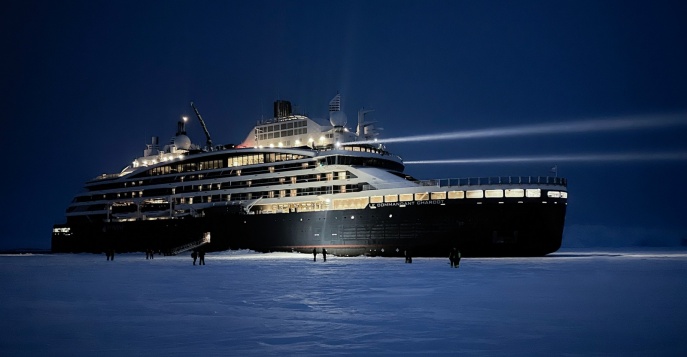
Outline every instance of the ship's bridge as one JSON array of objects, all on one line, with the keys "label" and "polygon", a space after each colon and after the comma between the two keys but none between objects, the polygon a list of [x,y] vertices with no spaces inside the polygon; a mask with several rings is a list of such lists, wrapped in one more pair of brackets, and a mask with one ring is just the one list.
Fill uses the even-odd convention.
[{"label": "ship's bridge", "polygon": [[365,114],[372,111],[361,109],[358,113],[358,123],[356,129],[352,130],[346,127],[347,117],[341,109],[341,97],[339,93],[329,104],[329,120],[313,119],[303,115],[291,113],[291,102],[279,100],[274,103],[274,118],[259,121],[239,147],[270,148],[307,147],[320,150],[324,149],[339,148],[345,144],[362,140],[366,141],[373,140],[378,134],[372,122],[365,122]]}]

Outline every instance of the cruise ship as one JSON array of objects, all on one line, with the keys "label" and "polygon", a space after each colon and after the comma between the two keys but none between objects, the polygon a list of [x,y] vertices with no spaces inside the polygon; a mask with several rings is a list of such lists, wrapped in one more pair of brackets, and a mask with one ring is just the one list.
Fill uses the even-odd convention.
[{"label": "cruise ship", "polygon": [[338,93],[329,103],[329,122],[293,113],[290,101],[274,101],[274,118],[259,121],[240,145],[214,145],[204,121],[195,105],[190,103],[205,133],[206,145],[193,144],[186,132],[186,117],[178,122],[176,133],[167,144],[161,146],[158,137],[153,137],[140,156],[119,172],[100,175],[86,182],[84,191],[76,195],[66,210],[66,223],[53,225],[52,252],[154,251],[173,254],[192,249],[219,251],[233,249],[249,249],[261,252],[278,251],[312,253],[313,249],[341,256],[404,256],[445,257],[454,246],[465,256],[540,256],[557,251],[561,246],[567,203],[567,180],[560,177],[485,177],[420,180],[405,174],[403,159],[389,152],[380,142],[375,122],[366,120],[369,110],[359,110],[355,129],[348,129],[346,115],[341,109],[341,97]]}]

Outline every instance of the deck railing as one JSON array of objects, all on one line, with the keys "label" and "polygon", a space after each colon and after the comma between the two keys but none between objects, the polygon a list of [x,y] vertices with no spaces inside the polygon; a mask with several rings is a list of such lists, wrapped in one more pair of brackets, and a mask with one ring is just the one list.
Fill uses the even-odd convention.
[{"label": "deck railing", "polygon": [[[451,187],[487,185],[551,185],[567,187],[567,179],[559,177],[539,176],[507,176],[503,177],[485,177],[463,178],[434,179],[414,181],[421,186],[434,187]],[[363,191],[398,187],[398,183],[390,183],[386,184],[364,185]]]},{"label": "deck railing", "polygon": [[[424,185],[443,187],[448,186],[461,186],[484,185],[501,185],[524,184],[554,185],[567,186],[567,179],[561,177],[539,176],[502,176],[500,177],[485,177],[463,178],[455,178],[432,180],[427,180],[421,181]],[[423,182],[427,181],[427,185]]]}]

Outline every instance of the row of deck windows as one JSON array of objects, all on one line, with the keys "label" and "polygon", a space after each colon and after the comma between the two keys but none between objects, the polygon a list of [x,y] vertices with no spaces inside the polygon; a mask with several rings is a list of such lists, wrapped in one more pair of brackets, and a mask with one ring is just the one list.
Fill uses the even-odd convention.
[{"label": "row of deck windows", "polygon": [[[246,175],[258,175],[267,173],[284,172],[294,170],[306,169],[310,167],[339,164],[365,166],[373,166],[401,172],[403,166],[392,161],[375,158],[350,157],[338,155],[331,156],[318,160],[313,159],[306,162],[291,162],[307,158],[303,155],[280,153],[265,153],[256,155],[244,155],[236,157],[236,161],[249,167],[233,168],[234,157],[226,159],[232,161],[231,165],[227,162],[228,167],[224,169],[224,160],[210,160],[199,162],[189,162],[182,164],[173,164],[152,168],[141,174],[134,176],[130,180],[122,182],[102,182],[95,185],[87,185],[88,191],[97,191],[119,189],[136,186],[143,186],[163,184],[176,184],[183,182],[206,179],[218,179],[224,177],[232,177]],[[272,166],[256,166],[252,167],[248,164],[251,160],[255,163],[276,163]],[[262,162],[259,155],[264,155]],[[209,172],[211,167],[216,169]],[[199,172],[199,170],[209,170]],[[179,174],[188,172],[189,174]]]},{"label": "row of deck windows", "polygon": [[254,192],[226,194],[221,194],[187,197],[178,197],[174,198],[176,204],[185,204],[204,203],[228,201],[242,201],[263,198],[263,199],[272,198],[281,198],[303,196],[309,196],[329,194],[334,194],[350,192],[360,192],[358,185],[336,185],[334,186],[308,187],[307,188],[289,189]]},{"label": "row of deck windows", "polygon": [[[238,181],[229,181],[220,183],[206,184],[191,184],[170,188],[140,189],[123,192],[103,194],[101,195],[79,196],[75,198],[74,202],[85,202],[103,199],[114,199],[127,198],[146,197],[167,196],[175,194],[216,190],[222,190],[251,187],[268,186],[276,186],[286,184],[309,183],[311,182],[344,180],[358,177],[347,171],[334,172],[320,173],[286,177],[276,177],[261,179]],[[198,175],[198,179],[203,179],[202,175]]]},{"label": "row of deck windows", "polygon": [[[370,203],[408,202],[413,201],[437,200],[450,199],[460,199],[499,198],[521,198],[525,197],[530,198],[537,198],[541,197],[541,189],[508,189],[504,190],[498,189],[490,190],[477,190],[438,192],[413,193],[396,195],[374,196],[370,196]],[[547,191],[547,197],[552,198],[562,198],[567,199],[567,192],[563,191]]]},{"label": "row of deck windows", "polygon": [[152,168],[147,171],[148,176],[163,175],[173,173],[179,173],[206,170],[220,169],[226,167],[232,167],[243,166],[267,163],[297,160],[305,158],[305,156],[296,154],[286,153],[262,153],[258,154],[253,154],[234,156],[224,159],[209,160],[197,162],[189,162],[181,164],[171,164]]},{"label": "row of deck windows", "polygon": [[[284,213],[288,212],[327,209],[331,208],[335,210],[346,209],[364,209],[368,204],[385,203],[437,200],[475,198],[529,197],[530,198],[536,198],[541,197],[541,189],[512,189],[510,190],[478,190],[462,191],[432,192],[386,195],[380,196],[360,197],[341,199],[334,199],[330,204],[319,201],[299,203],[256,205],[255,211],[259,213]],[[561,191],[548,191],[547,196],[551,198],[567,198],[567,192]],[[505,196],[507,191],[508,196]]]}]

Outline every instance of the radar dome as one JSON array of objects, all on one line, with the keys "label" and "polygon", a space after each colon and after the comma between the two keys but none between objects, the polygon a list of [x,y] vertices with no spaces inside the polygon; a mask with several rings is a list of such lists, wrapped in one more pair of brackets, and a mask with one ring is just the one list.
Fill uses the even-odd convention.
[{"label": "radar dome", "polygon": [[172,144],[174,144],[177,148],[178,149],[189,150],[189,149],[191,145],[191,141],[189,137],[183,134],[182,134],[175,136],[172,140]]},{"label": "radar dome", "polygon": [[330,114],[330,121],[331,125],[336,126],[345,126],[347,122],[347,117],[345,113],[341,111],[332,111],[328,114]]}]

